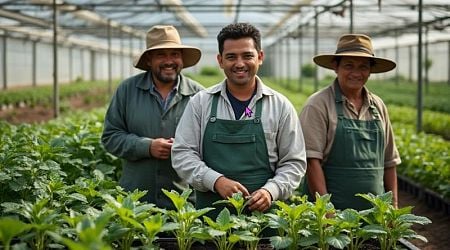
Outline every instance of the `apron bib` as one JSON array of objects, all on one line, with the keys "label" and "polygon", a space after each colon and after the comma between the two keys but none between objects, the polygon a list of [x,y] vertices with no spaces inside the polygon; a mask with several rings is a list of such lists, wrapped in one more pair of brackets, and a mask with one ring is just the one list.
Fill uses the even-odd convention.
[{"label": "apron bib", "polygon": [[[372,207],[370,203],[361,197],[354,195],[358,193],[370,193],[377,195],[384,193],[384,135],[379,113],[374,104],[370,102],[370,111],[375,119],[366,121],[362,120],[350,119],[344,116],[342,95],[338,84],[335,84],[335,92],[336,109],[338,120],[333,145],[329,157],[322,167],[324,172],[327,190],[331,195],[331,201],[336,209],[341,209],[352,208],[358,210],[364,210]],[[314,198],[309,192],[305,177],[304,188],[310,198]]]},{"label": "apron bib", "polygon": [[[211,168],[228,178],[239,182],[247,188],[250,193],[262,187],[269,179],[273,177],[273,172],[270,167],[263,127],[261,123],[261,114],[262,100],[257,100],[256,107],[255,118],[252,120],[229,120],[217,119],[217,111],[218,95],[216,94],[213,98],[211,110],[211,115],[205,130],[203,142],[203,161]],[[196,191],[196,208],[213,207],[212,203],[222,199],[220,195],[211,191],[205,192]],[[212,218],[216,217],[223,207],[217,206],[215,210],[211,211],[208,215]]]}]

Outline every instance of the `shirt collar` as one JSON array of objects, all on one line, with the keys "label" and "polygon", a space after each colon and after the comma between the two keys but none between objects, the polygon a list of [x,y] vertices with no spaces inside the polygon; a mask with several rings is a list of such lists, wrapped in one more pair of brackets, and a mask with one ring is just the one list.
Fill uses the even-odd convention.
[{"label": "shirt collar", "polygon": [[[256,78],[257,84],[257,88],[255,96],[255,99],[260,99],[264,95],[274,95],[274,91],[265,85],[261,79],[257,76]],[[227,98],[226,91],[226,79],[224,79],[218,84],[211,87],[206,90],[207,93],[211,94],[215,94],[220,92],[222,97]]]}]

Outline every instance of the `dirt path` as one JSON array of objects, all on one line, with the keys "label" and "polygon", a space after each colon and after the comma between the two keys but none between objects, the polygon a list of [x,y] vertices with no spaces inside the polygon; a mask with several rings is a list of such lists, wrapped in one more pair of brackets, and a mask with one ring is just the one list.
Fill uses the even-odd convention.
[{"label": "dirt path", "polygon": [[414,225],[413,228],[417,233],[427,238],[428,239],[428,243],[423,242],[419,240],[409,240],[417,247],[424,250],[441,250],[450,249],[450,215],[445,215],[443,212],[439,212],[429,208],[424,201],[420,201],[412,195],[406,192],[399,190],[399,206],[401,207],[410,206],[414,207],[412,211],[413,214],[426,217],[432,221],[432,223],[427,225]]}]

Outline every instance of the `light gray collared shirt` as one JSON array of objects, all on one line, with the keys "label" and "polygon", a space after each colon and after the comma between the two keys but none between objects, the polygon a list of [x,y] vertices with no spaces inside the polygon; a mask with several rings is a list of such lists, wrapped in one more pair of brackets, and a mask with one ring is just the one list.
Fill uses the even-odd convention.
[{"label": "light gray collared shirt", "polygon": [[[263,84],[261,80],[257,77],[257,90],[256,94],[249,104],[249,108],[254,110],[257,100],[263,98],[261,119],[265,135],[271,169],[274,171],[274,177],[268,180],[263,187],[271,193],[273,200],[287,199],[299,185],[306,169],[306,157],[304,139],[299,120],[294,107],[286,97]],[[203,160],[203,150],[202,145],[204,133],[210,114],[213,94],[220,92],[217,110],[217,118],[222,119],[235,120],[233,108],[226,94],[226,85],[225,80],[220,83],[196,94],[189,102],[178,125],[172,150],[172,161],[173,167],[180,177],[185,180],[197,190],[202,191],[214,191],[214,183],[222,174],[208,167]],[[247,120],[255,117],[248,117],[243,114],[241,119]],[[246,157],[237,153],[231,157]]]}]

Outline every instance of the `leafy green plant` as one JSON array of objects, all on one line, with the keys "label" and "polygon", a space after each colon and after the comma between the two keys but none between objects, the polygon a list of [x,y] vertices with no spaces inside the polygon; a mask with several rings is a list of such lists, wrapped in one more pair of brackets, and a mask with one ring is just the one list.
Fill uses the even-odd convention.
[{"label": "leafy green plant", "polygon": [[331,216],[336,212],[333,205],[330,201],[331,195],[328,194],[320,196],[317,192],[316,195],[314,205],[309,208],[311,212],[308,220],[309,222],[307,227],[308,233],[305,237],[300,240],[299,244],[302,246],[308,246],[317,245],[317,249],[327,250],[331,246],[338,249],[342,249],[350,243],[350,238],[342,231],[341,231],[337,225],[338,220],[336,220]]},{"label": "leafy green plant", "polygon": [[282,249],[283,248],[293,249],[298,249],[302,233],[308,235],[309,232],[304,230],[307,226],[307,222],[304,218],[305,214],[310,211],[309,205],[306,201],[306,196],[305,196],[299,199],[301,204],[287,204],[282,201],[274,201],[277,207],[274,211],[274,213],[268,213],[269,221],[268,223],[269,227],[274,228],[278,230],[278,236],[274,236],[270,237],[271,244],[276,248]]},{"label": "leafy green plant", "polygon": [[146,228],[140,223],[150,217],[151,213],[150,211],[154,206],[154,204],[140,203],[139,200],[147,193],[143,191],[135,191],[125,196],[120,194],[113,198],[109,193],[102,196],[107,202],[105,209],[107,211],[111,211],[114,219],[111,226],[109,226],[110,236],[111,240],[117,242],[120,248],[121,249],[126,250],[131,249],[132,244],[138,237],[139,233],[143,232]]},{"label": "leafy green plant", "polygon": [[412,238],[419,239],[425,242],[428,242],[426,238],[416,233],[411,227],[414,223],[424,225],[432,222],[428,218],[411,214],[412,207],[410,206],[398,209],[394,208],[392,204],[392,192],[388,192],[380,195],[366,194],[356,194],[369,201],[373,206],[372,208],[360,212],[364,221],[373,227],[384,231],[384,233],[377,236],[382,250],[393,249],[397,249],[397,243],[400,238]]},{"label": "leafy green plant", "polygon": [[177,210],[168,210],[166,213],[172,221],[167,224],[166,227],[171,229],[177,239],[177,243],[180,250],[189,250],[195,241],[202,241],[208,237],[207,233],[203,229],[203,224],[200,218],[202,216],[215,208],[205,208],[197,210],[188,200],[189,196],[193,191],[190,189],[184,190],[181,195],[176,190],[169,191],[162,189],[163,193],[170,198],[176,209]]},{"label": "leafy green plant", "polygon": [[371,238],[374,238],[379,235],[386,233],[378,227],[374,227],[371,225],[363,225],[362,217],[359,212],[353,209],[346,209],[341,212],[337,213],[335,219],[338,221],[337,226],[341,232],[345,232],[351,241],[349,243],[346,247],[350,250],[354,250],[363,249],[364,242]]},{"label": "leafy green plant", "polygon": [[234,194],[230,197],[227,197],[227,199],[217,201],[213,203],[213,205],[220,204],[224,204],[231,205],[235,210],[238,216],[242,215],[246,206],[248,205],[249,201],[249,199],[246,200],[241,192],[236,192],[238,193],[232,193]]},{"label": "leafy green plant", "polygon": [[254,236],[250,231],[244,230],[240,230],[240,220],[245,219],[245,218],[235,215],[231,215],[229,210],[225,206],[218,215],[215,222],[210,218],[206,216],[202,217],[209,227],[205,231],[211,236],[210,240],[211,239],[219,250],[231,250],[239,241],[252,242],[256,242],[260,239]]},{"label": "leafy green plant", "polygon": [[236,215],[231,218],[240,230],[237,234],[243,238],[241,240],[245,246],[247,250],[253,249],[257,249],[257,245],[260,239],[260,234],[267,228],[268,224],[268,218],[262,213],[257,211],[253,211],[247,215],[243,213],[248,204],[250,200],[244,198],[242,192],[237,192],[232,195],[232,197],[228,197],[227,199],[218,201],[213,204],[227,204],[232,206],[236,210]]},{"label": "leafy green plant", "polygon": [[301,66],[301,70],[302,76],[307,77],[313,77],[316,70],[316,66],[314,64],[308,63],[309,64],[305,64]]},{"label": "leafy green plant", "polygon": [[23,240],[28,242],[33,249],[37,250],[41,250],[46,249],[48,245],[50,240],[48,235],[52,232],[57,232],[61,227],[61,215],[59,211],[55,210],[48,206],[49,200],[47,199],[41,199],[33,203],[27,201],[23,201],[20,204],[16,203],[12,203],[4,204],[7,208],[6,210],[17,214],[21,216],[23,221],[28,224],[30,229],[27,235],[23,236]]},{"label": "leafy green plant", "polygon": [[56,241],[60,242],[71,250],[82,250],[86,249],[95,250],[110,250],[111,246],[107,242],[105,239],[108,233],[106,227],[113,213],[108,212],[104,212],[94,219],[87,216],[79,217],[79,221],[77,223],[73,224],[69,222],[74,228],[75,233],[74,234],[75,239],[68,238],[55,233],[49,233]]},{"label": "leafy green plant", "polygon": [[144,237],[140,238],[144,246],[150,249],[158,248],[157,247],[154,243],[158,238],[158,233],[159,233],[166,230],[165,226],[166,220],[165,215],[164,217],[161,213],[157,213],[151,216],[143,222],[144,230]]},{"label": "leafy green plant", "polygon": [[4,218],[0,218],[0,242],[2,242],[5,250],[9,250],[11,241],[14,237],[18,236],[23,233],[30,229],[31,226],[23,222],[18,219],[11,217],[2,217]]}]

